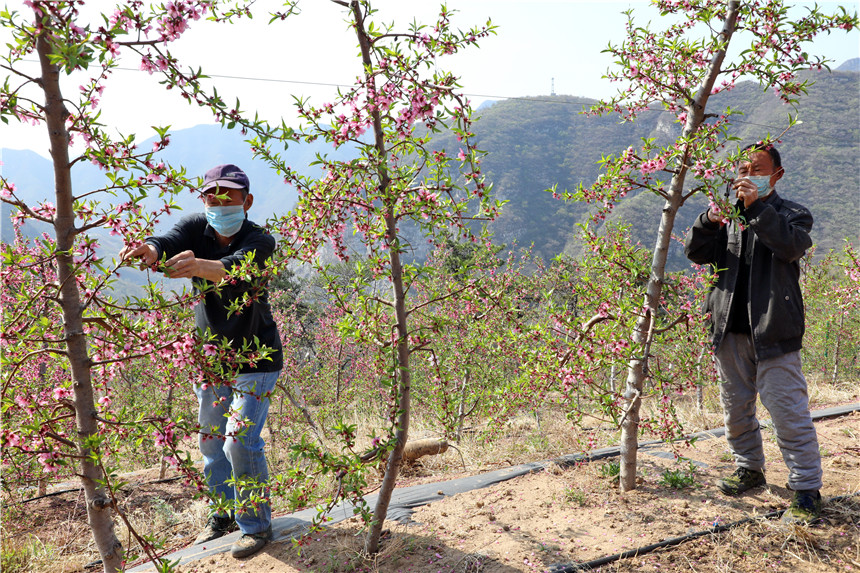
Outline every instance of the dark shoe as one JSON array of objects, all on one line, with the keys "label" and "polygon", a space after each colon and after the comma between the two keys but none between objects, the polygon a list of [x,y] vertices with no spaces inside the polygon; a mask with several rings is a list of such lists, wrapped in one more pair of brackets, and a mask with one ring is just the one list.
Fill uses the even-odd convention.
[{"label": "dark shoe", "polygon": [[726,495],[734,496],[739,495],[749,490],[766,484],[766,480],[763,472],[742,467],[738,467],[734,473],[730,476],[721,480],[718,484],[719,489]]},{"label": "dark shoe", "polygon": [[822,507],[822,499],[819,490],[799,490],[794,492],[793,498],[789,507],[783,514],[781,520],[786,523],[807,524],[813,523],[820,518]]},{"label": "dark shoe", "polygon": [[194,544],[201,544],[221,537],[233,530],[236,525],[234,520],[228,517],[215,516],[211,516],[202,532],[196,538]]},{"label": "dark shoe", "polygon": [[272,538],[272,529],[271,526],[266,530],[253,534],[244,534],[231,546],[231,553],[234,558],[242,558],[250,556],[261,550]]}]

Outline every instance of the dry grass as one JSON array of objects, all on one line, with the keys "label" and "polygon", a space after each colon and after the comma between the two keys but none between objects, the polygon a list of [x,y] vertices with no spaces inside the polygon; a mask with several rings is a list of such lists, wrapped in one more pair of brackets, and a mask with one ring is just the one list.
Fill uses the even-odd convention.
[{"label": "dry grass", "polygon": [[84,564],[92,560],[94,544],[86,522],[86,517],[82,499],[73,497],[65,503],[40,503],[38,508],[20,504],[3,504],[2,562],[0,569],[5,573],[21,573],[28,572],[39,573],[76,571]]},{"label": "dry grass", "polygon": [[296,557],[297,564],[312,571],[325,571],[331,573],[349,573],[361,571],[363,573],[379,573],[381,569],[399,563],[406,563],[415,554],[432,548],[432,540],[418,536],[407,526],[397,523],[390,524],[391,528],[383,531],[380,551],[372,556],[364,550],[364,536],[360,535],[361,525],[357,517],[346,521],[346,527],[332,528],[315,535],[317,541],[324,540],[327,549],[307,551],[302,556]]},{"label": "dry grass", "polygon": [[0,568],[3,572],[12,573],[61,571],[71,571],[77,568],[76,564],[66,562],[64,548],[44,543],[37,535],[29,533],[20,536],[10,537],[4,533],[2,543],[2,564]]},{"label": "dry grass", "polygon": [[848,382],[843,381],[834,385],[828,377],[816,374],[807,377],[811,409],[814,409],[825,403],[830,405],[846,403],[857,399],[857,385],[856,381]]},{"label": "dry grass", "polygon": [[[536,411],[521,413],[504,424],[501,438],[487,440],[486,433],[489,427],[489,421],[477,424],[465,432],[460,442],[451,445],[458,457],[442,456],[422,457],[420,467],[429,474],[483,471],[537,460],[548,459],[566,454],[618,444],[619,430],[603,419],[585,416],[579,428],[574,425],[560,408],[552,406]],[[704,388],[703,408],[697,408],[694,395],[673,398],[678,420],[688,434],[723,426],[723,419],[717,385],[710,385]],[[857,399],[857,388],[846,385],[833,386],[828,380],[811,378],[809,382],[810,400],[813,408],[826,404],[843,404]],[[357,426],[358,448],[369,447],[369,435],[385,426],[376,411],[356,406],[349,411],[348,422]],[[421,411],[415,411],[410,422],[410,441],[432,438],[441,438],[437,422],[421,415]],[[291,462],[284,456],[286,448],[270,449],[268,453],[272,467],[287,467]],[[642,403],[644,412],[651,415],[653,403],[647,400]],[[326,440],[327,447],[337,449],[341,444]],[[290,436],[277,437],[279,443],[289,442]],[[759,412],[766,416],[765,408],[759,402]]]},{"label": "dry grass", "polygon": [[[82,492],[73,492],[41,499],[25,504],[8,504],[3,507],[3,538],[1,570],[5,573],[61,573],[82,571],[87,564],[97,561],[99,556],[87,524]],[[137,533],[152,540],[156,547],[165,550],[186,546],[208,519],[206,502],[192,499],[192,490],[180,481],[156,483],[158,468],[151,471],[135,475],[134,479],[141,481],[139,486],[131,482],[118,493],[119,506]],[[127,558],[132,561],[142,555],[140,546],[130,534],[127,525],[117,517],[115,533],[126,550]]]},{"label": "dry grass", "polygon": [[[674,558],[678,571],[754,571],[775,568],[771,556],[777,553],[786,564],[784,572],[828,571],[840,564],[860,568],[860,499],[849,502],[828,504],[826,512],[829,527],[821,529],[791,528],[769,522],[748,525],[717,537],[695,542],[709,557],[712,568],[703,569],[688,556]],[[602,420],[585,418],[586,431],[578,431],[559,408],[549,408],[536,412],[525,412],[507,422],[497,440],[485,440],[486,423],[470,430],[445,456],[427,456],[404,472],[402,484],[436,481],[585,450],[590,439],[597,448],[617,443],[618,431]],[[81,571],[84,565],[99,558],[86,525],[82,499],[68,500],[59,505],[60,497],[29,506],[3,504],[2,570],[6,573],[51,573]],[[184,546],[206,521],[206,504],[191,500],[191,490],[176,482],[169,493],[146,490],[130,493],[123,506],[133,526],[142,534],[155,537],[163,548]],[[434,541],[393,527],[382,553],[372,557],[364,555],[358,522],[351,533],[338,533],[327,566],[321,567],[322,557],[315,556],[317,571],[379,571],[379,563],[391,563],[426,550]],[[704,409],[698,410],[693,399],[677,399],[677,416],[689,433],[720,426],[723,422],[715,385],[705,389]],[[829,404],[843,404],[857,399],[857,387],[837,386],[810,379],[810,394],[813,407]],[[274,436],[267,451],[273,475],[290,465],[286,445],[296,436],[286,434]],[[571,503],[599,494],[603,486],[612,489],[611,481],[600,475],[599,463],[583,468],[601,488],[585,490],[571,489]],[[418,413],[412,420],[410,438],[441,438],[436,423]],[[380,425],[374,412],[354,411],[350,421],[358,426],[358,436],[367,436]],[[482,571],[487,557],[478,551],[462,555],[456,571]],[[126,526],[119,524],[117,534],[132,555],[139,551],[131,540]],[[780,457],[771,432],[765,432],[766,454],[770,460]],[[273,499],[273,512],[281,514],[287,509],[283,500]],[[860,428],[842,428],[846,436],[860,439]],[[778,505],[782,500],[776,495],[764,493],[766,502]],[[619,563],[606,570],[638,570]],[[822,442],[822,456],[827,456],[828,443]],[[835,459],[832,471],[841,471]],[[332,484],[320,483],[322,492]],[[371,487],[378,476],[370,475]],[[856,471],[853,466],[844,468],[848,472]]]},{"label": "dry grass", "polygon": [[808,527],[774,521],[761,521],[739,527],[721,536],[714,542],[714,550],[724,571],[751,570],[769,570],[804,571],[847,571],[849,567],[860,567],[860,497],[842,501],[830,501],[823,510],[824,521],[828,527]]},{"label": "dry grass", "polygon": [[658,550],[653,553],[603,566],[595,570],[605,573],[624,573],[644,571],[715,573],[728,573],[773,571],[781,573],[817,573],[826,572],[841,573],[860,569],[860,496],[841,501],[830,501],[823,510],[824,524],[810,527],[785,524],[779,521],[763,520],[744,524],[722,533],[693,540],[679,546]]},{"label": "dry grass", "polygon": [[[156,547],[162,548],[171,546],[178,541],[183,541],[187,537],[180,532],[199,531],[204,527],[208,519],[208,507],[206,502],[201,500],[192,501],[186,504],[178,505],[157,497],[147,501],[147,505],[141,505],[126,511],[125,515],[134,531],[156,541]],[[116,533],[131,559],[142,556],[142,549],[124,522],[119,521]]]}]

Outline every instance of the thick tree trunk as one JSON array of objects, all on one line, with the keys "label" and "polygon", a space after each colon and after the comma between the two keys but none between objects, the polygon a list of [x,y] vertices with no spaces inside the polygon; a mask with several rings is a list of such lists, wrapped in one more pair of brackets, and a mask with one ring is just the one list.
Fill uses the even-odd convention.
[{"label": "thick tree trunk", "polygon": [[50,140],[50,148],[54,169],[56,204],[54,227],[57,244],[57,267],[60,305],[63,315],[66,346],[73,384],[78,454],[81,460],[80,477],[85,494],[88,521],[106,573],[121,571],[123,558],[122,546],[115,535],[111,509],[111,499],[98,481],[104,477],[98,466],[92,462],[91,438],[97,435],[98,429],[87,342],[83,329],[83,310],[79,290],[74,273],[73,246],[76,233],[71,178],[71,169],[68,150],[69,136],[65,126],[66,113],[59,84],[60,69],[48,61],[51,47],[46,35],[50,32],[45,28],[37,39],[37,49],[41,66],[41,79],[45,97],[45,114]]},{"label": "thick tree trunk", "polygon": [[[671,182],[667,200],[664,206],[651,265],[651,275],[648,282],[644,303],[646,311],[637,321],[632,337],[635,347],[644,349],[642,355],[630,360],[624,398],[627,404],[621,427],[621,440],[620,449],[621,457],[619,486],[621,491],[628,491],[636,488],[638,433],[642,392],[647,374],[648,355],[661,296],[669,245],[677,211],[684,202],[683,187],[688,166],[689,147],[680,161]],[[707,102],[719,73],[736,24],[740,4],[738,0],[730,0],[721,35],[723,40],[722,49],[715,52],[711,60],[709,70],[693,102],[686,106],[687,118],[682,137],[686,139],[696,132],[704,121]]]}]

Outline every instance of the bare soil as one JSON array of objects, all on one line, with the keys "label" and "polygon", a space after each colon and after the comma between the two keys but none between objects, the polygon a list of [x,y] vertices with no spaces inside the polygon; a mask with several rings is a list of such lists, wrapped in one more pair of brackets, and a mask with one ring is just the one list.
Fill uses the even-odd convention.
[{"label": "bare soil", "polygon": [[[724,438],[701,440],[676,452],[684,458],[676,460],[667,446],[640,450],[638,489],[621,495],[603,460],[566,469],[552,464],[545,470],[493,486],[448,497],[417,509],[410,525],[388,522],[381,552],[372,558],[363,554],[360,524],[354,520],[338,523],[304,541],[300,554],[290,542],[273,543],[253,557],[239,561],[224,553],[179,566],[180,573],[347,571],[432,573],[441,572],[502,572],[547,571],[554,565],[568,566],[638,548],[787,507],[791,492],[785,487],[787,471],[771,433],[765,429],[768,486],[734,499],[722,495],[715,486],[718,479],[734,470]],[[793,572],[860,571],[860,412],[816,422],[824,467],[826,504],[823,522],[810,526],[786,525],[774,520],[759,521],[602,566],[601,571]],[[81,495],[67,493],[8,508],[3,537],[38,538],[53,548],[47,571],[75,572],[98,569],[81,562],[81,554],[98,559],[86,526]],[[134,519],[158,521],[165,552],[189,545],[205,518],[205,506],[191,499],[194,491],[180,480],[152,483],[158,472],[139,472],[124,491],[123,505]],[[429,471],[419,463],[404,470],[402,485],[445,480],[464,475]],[[46,531],[52,532],[52,539],[44,541]]]}]

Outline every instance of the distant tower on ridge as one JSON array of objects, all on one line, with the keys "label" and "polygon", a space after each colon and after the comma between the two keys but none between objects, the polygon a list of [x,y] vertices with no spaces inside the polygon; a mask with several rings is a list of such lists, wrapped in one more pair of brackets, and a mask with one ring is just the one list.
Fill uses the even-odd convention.
[{"label": "distant tower on ridge", "polygon": [[555,96],[556,95],[554,85],[554,78],[555,77],[551,78],[551,96]]}]

